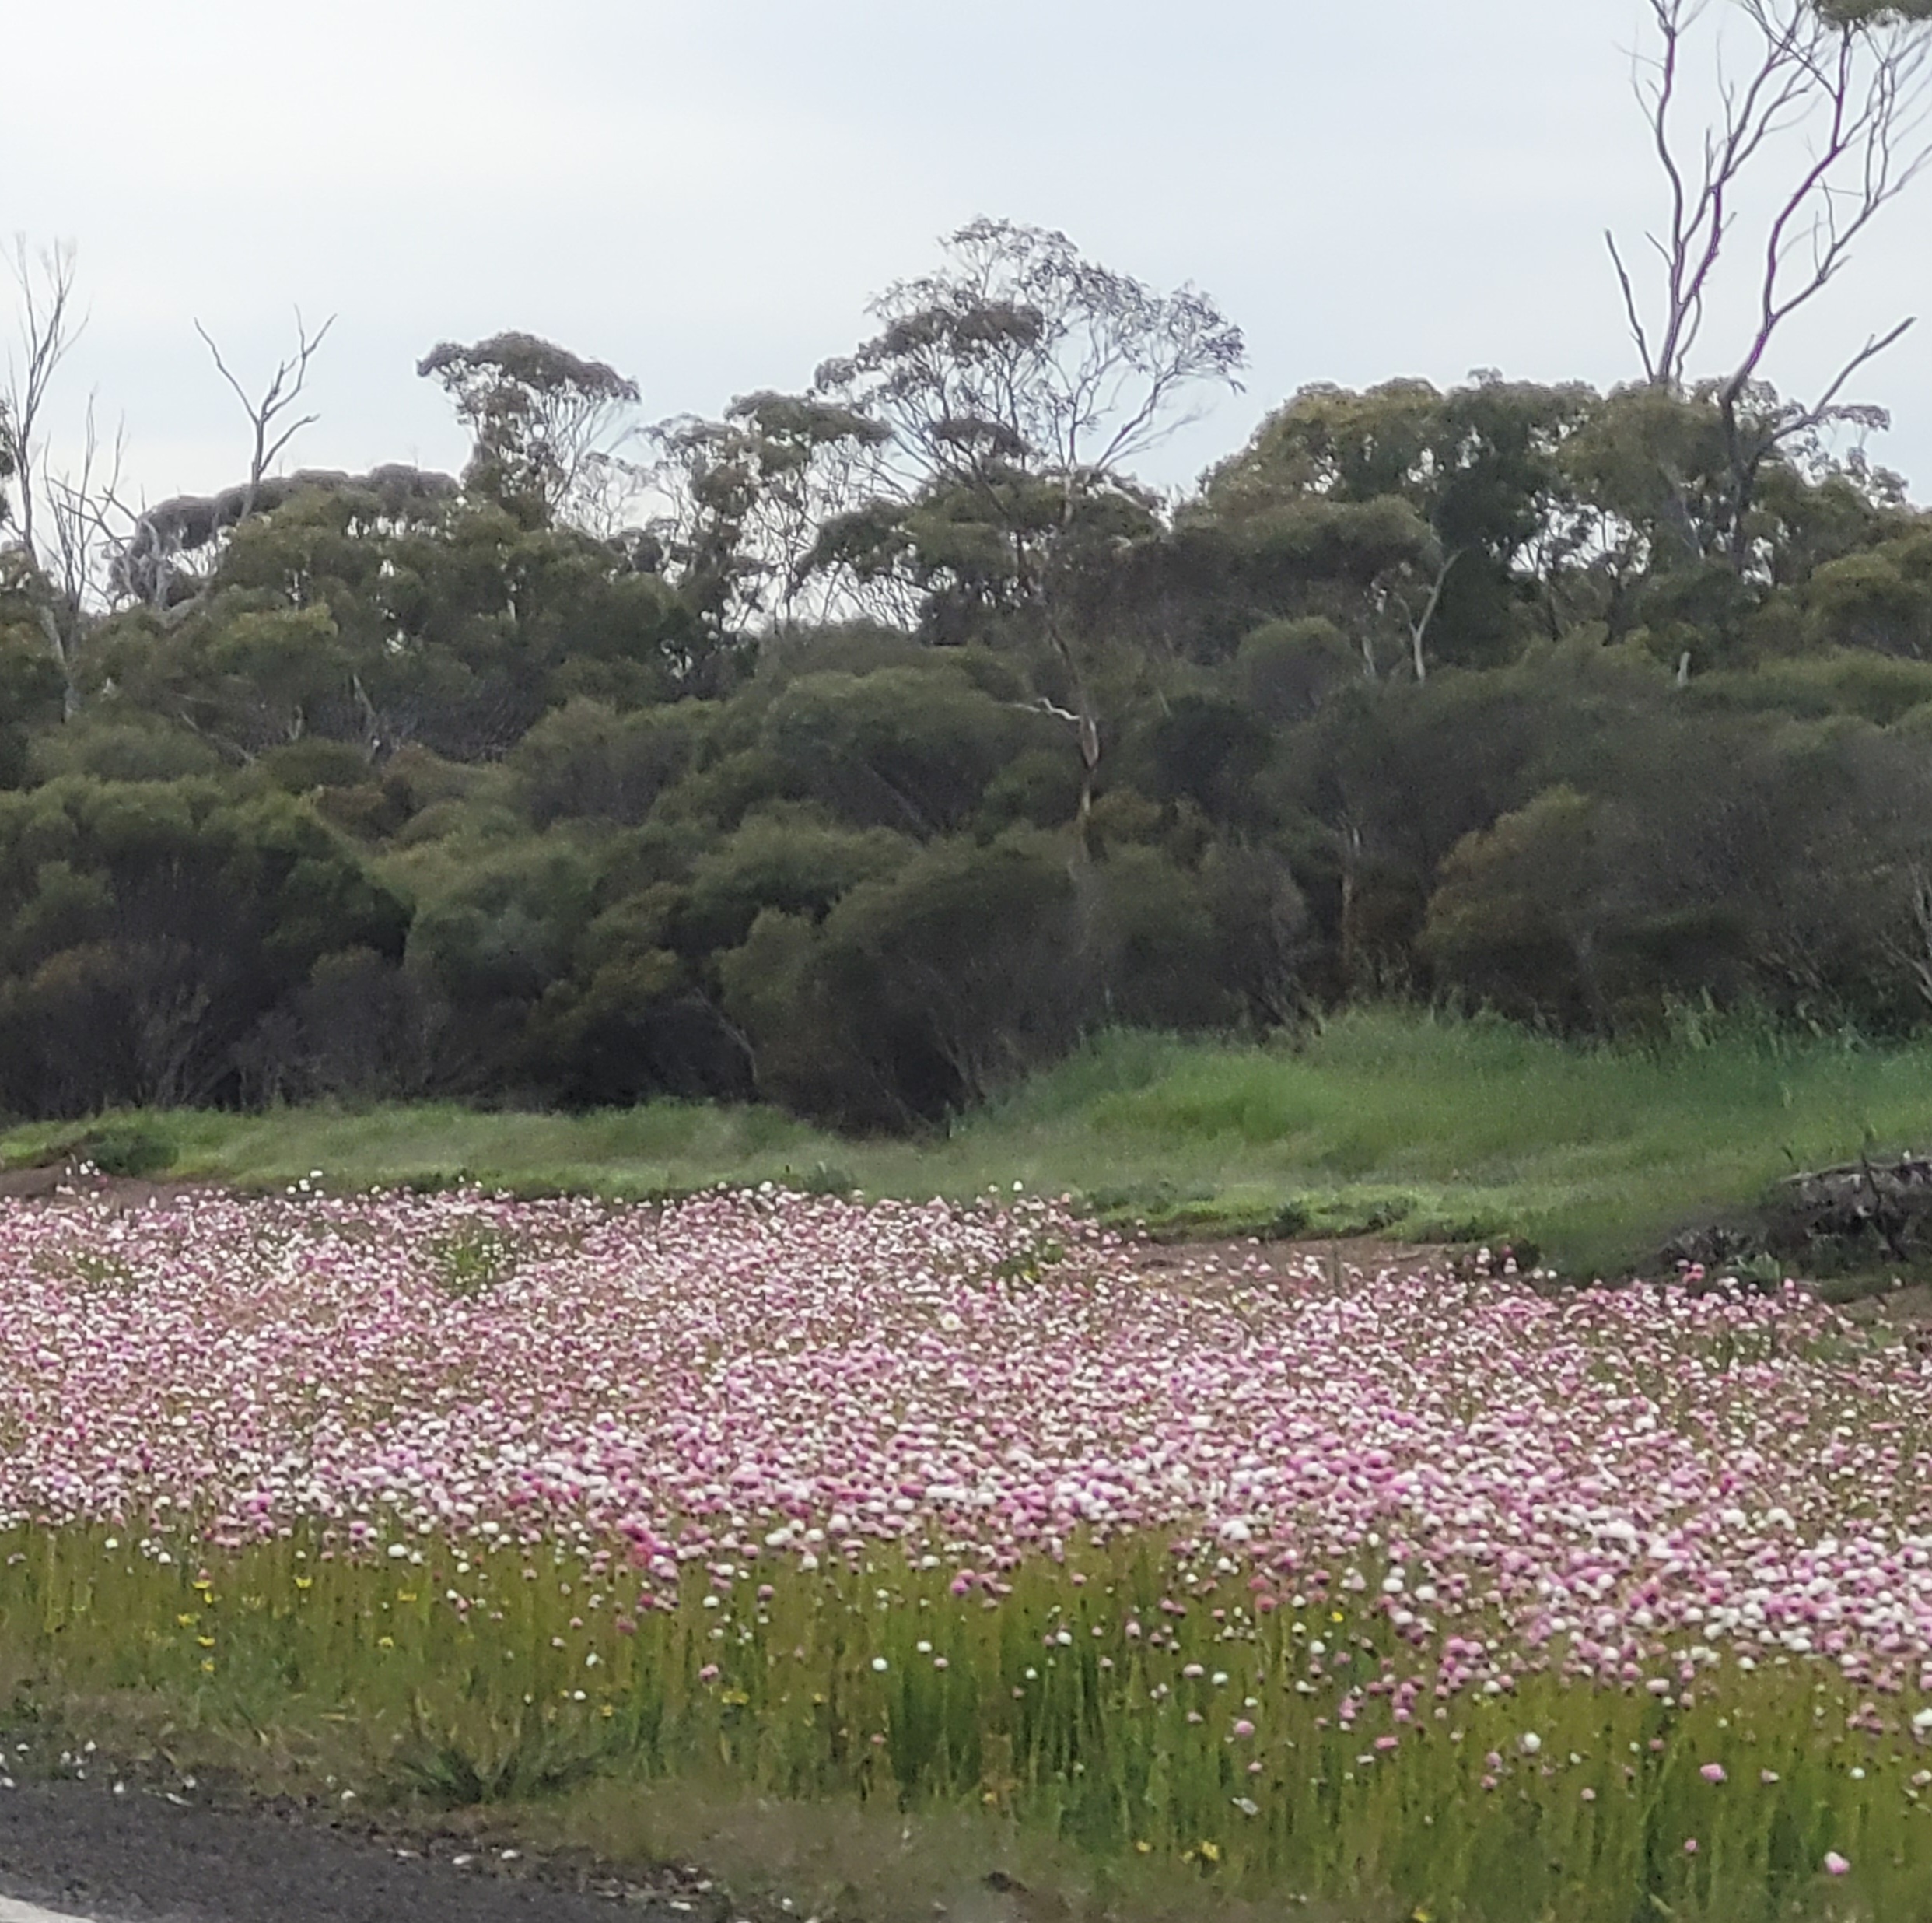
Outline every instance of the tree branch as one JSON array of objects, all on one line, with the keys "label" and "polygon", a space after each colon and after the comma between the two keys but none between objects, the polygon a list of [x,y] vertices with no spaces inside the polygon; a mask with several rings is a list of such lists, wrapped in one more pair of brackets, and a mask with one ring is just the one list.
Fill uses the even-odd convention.
[{"label": "tree branch", "polygon": [[278,421],[296,404],[306,386],[310,363],[332,328],[336,317],[331,315],[311,337],[297,308],[295,314],[297,344],[294,356],[280,360],[258,400],[251,398],[226,363],[215,340],[198,317],[194,322],[194,329],[208,349],[216,370],[240,401],[251,426],[252,443],[247,496],[240,519],[246,519],[254,510],[256,495],[268,471],[299,433],[320,418],[313,413],[300,416],[276,430]]}]

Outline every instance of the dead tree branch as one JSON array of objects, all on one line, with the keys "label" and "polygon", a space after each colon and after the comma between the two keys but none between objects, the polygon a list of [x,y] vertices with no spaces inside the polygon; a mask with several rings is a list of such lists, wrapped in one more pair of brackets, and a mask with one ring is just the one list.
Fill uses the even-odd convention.
[{"label": "dead tree branch", "polygon": [[[1801,0],[1647,0],[1657,37],[1654,51],[1636,57],[1633,82],[1667,187],[1668,219],[1646,236],[1661,272],[1650,314],[1615,235],[1606,236],[1627,323],[1648,384],[1683,393],[1727,261],[1734,256],[1738,208],[1783,155],[1800,153],[1794,176],[1773,190],[1749,285],[1752,316],[1744,345],[1722,375],[1700,388],[1720,414],[1729,468],[1728,541],[1731,563],[1741,571],[1750,553],[1749,515],[1763,468],[1780,450],[1848,419],[1874,425],[1876,410],[1847,408],[1842,399],[1851,380],[1913,326],[1910,318],[1871,335],[1810,403],[1780,403],[1764,379],[1769,354],[1786,325],[1834,284],[1877,218],[1932,163],[1932,26],[1919,7],[1836,6]],[[1715,97],[1696,132],[1687,127],[1687,63],[1696,29],[1715,17],[1746,23],[1750,51],[1740,60],[1720,33],[1714,33]]]},{"label": "dead tree branch", "polygon": [[85,318],[75,314],[75,254],[72,246],[61,243],[33,253],[23,235],[16,235],[9,254],[9,266],[19,292],[18,339],[8,348],[5,395],[0,397],[0,454],[13,471],[18,489],[19,543],[30,560],[38,565],[37,476],[44,465],[42,416],[55,375],[85,327]]},{"label": "dead tree branch", "polygon": [[229,368],[212,335],[198,318],[193,324],[209,352],[218,372],[241,403],[251,425],[252,447],[243,519],[251,514],[263,478],[296,436],[320,417],[312,413],[285,420],[304,391],[311,361],[335,323],[333,315],[312,335],[308,332],[299,308],[296,311],[296,348],[293,356],[280,360],[259,398],[254,398]]}]

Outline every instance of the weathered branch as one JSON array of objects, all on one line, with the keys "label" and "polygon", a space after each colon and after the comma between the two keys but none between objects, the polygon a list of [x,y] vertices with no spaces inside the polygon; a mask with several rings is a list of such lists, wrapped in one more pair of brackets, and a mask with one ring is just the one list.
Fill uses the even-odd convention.
[{"label": "weathered branch", "polygon": [[19,294],[19,353],[10,348],[7,356],[7,383],[0,412],[0,447],[14,470],[19,489],[20,542],[29,557],[37,564],[36,473],[44,464],[44,450],[39,434],[42,414],[54,376],[86,324],[71,312],[75,285],[75,252],[71,246],[59,244],[31,255],[24,236],[15,236],[9,263]]},{"label": "weathered branch", "polygon": [[1711,10],[1709,0],[1648,0],[1661,48],[1648,62],[1639,58],[1635,86],[1668,187],[1668,228],[1648,236],[1661,264],[1661,310],[1654,325],[1615,236],[1608,242],[1624,310],[1647,383],[1682,393],[1734,231],[1734,205],[1783,135],[1807,127],[1814,137],[1796,175],[1773,197],[1753,270],[1755,320],[1728,372],[1701,390],[1720,414],[1729,473],[1726,511],[1731,564],[1742,572],[1752,552],[1748,524],[1761,475],[1780,450],[1847,415],[1841,399],[1853,376],[1902,337],[1910,320],[1868,338],[1812,403],[1782,405],[1763,384],[1764,368],[1786,324],[1828,290],[1877,218],[1932,161],[1925,120],[1932,96],[1932,25],[1916,14],[1849,17],[1807,0],[1731,0],[1724,11],[1748,21],[1758,44],[1743,78],[1727,69],[1720,43],[1716,107],[1691,159],[1678,118],[1688,34]]},{"label": "weathered branch", "polygon": [[241,519],[253,513],[256,495],[268,471],[297,436],[320,417],[306,414],[284,424],[282,418],[296,405],[305,388],[310,363],[335,323],[332,315],[311,337],[297,308],[295,313],[297,346],[293,357],[280,360],[258,399],[252,397],[227,364],[215,339],[198,317],[193,324],[208,349],[217,371],[239,399],[251,426],[252,446],[247,486],[249,492]]},{"label": "weathered branch", "polygon": [[[1805,121],[1822,118],[1824,134],[1794,185],[1782,196],[1766,233],[1759,324],[1733,377],[1741,387],[1752,380],[1780,324],[1834,279],[1856,239],[1932,157],[1932,145],[1913,142],[1923,121],[1926,41],[1923,23],[1835,20],[1806,0],[1734,0],[1760,43],[1746,76],[1734,79],[1719,59],[1717,107],[1689,158],[1678,122],[1687,36],[1710,10],[1704,0],[1649,0],[1661,47],[1648,61],[1639,57],[1635,86],[1667,185],[1670,212],[1666,230],[1647,236],[1662,264],[1661,315],[1654,331],[1643,320],[1633,278],[1613,240],[1612,250],[1622,296],[1648,380],[1674,387],[1684,383],[1734,223],[1733,201],[1773,142]],[[1808,236],[1814,244],[1810,270],[1794,288],[1788,278],[1797,245]]]},{"label": "weathered branch", "polygon": [[1419,618],[1412,612],[1406,597],[1398,589],[1390,590],[1391,598],[1401,611],[1409,636],[1412,665],[1418,683],[1427,681],[1426,638],[1439,610],[1450,576],[1466,550],[1458,548],[1448,552],[1439,566]]},{"label": "weathered branch", "polygon": [[1613,232],[1606,229],[1605,238],[1619,279],[1627,321],[1647,380],[1655,383],[1658,379],[1657,364],[1654,359],[1631,276],[1624,263]]}]

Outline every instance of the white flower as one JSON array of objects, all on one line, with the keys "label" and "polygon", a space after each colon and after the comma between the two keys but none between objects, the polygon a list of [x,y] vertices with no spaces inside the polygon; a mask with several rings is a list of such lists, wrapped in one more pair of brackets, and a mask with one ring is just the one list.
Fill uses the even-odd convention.
[{"label": "white flower", "polygon": [[1519,1739],[1519,1746],[1524,1755],[1533,1757],[1539,1753],[1542,1746],[1542,1737],[1533,1732],[1526,1732]]}]

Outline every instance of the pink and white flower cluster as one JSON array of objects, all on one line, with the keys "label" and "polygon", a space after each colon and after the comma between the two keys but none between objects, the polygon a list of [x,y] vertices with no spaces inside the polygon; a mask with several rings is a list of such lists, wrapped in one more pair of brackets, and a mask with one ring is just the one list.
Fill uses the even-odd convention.
[{"label": "pink and white flower cluster", "polygon": [[766,1193],[707,1196],[663,1211],[460,1196],[249,1200],[211,1196],[125,1214],[89,1202],[0,1208],[0,1523],[110,1522],[159,1536],[190,1528],[226,1541],[321,1526],[346,1545],[427,1529],[527,1542],[632,1543],[640,1561],[725,1548],[810,1562],[887,1543],[984,1574],[1087,1536],[1154,1531],[1188,1561],[1246,1578],[1262,1610],[1302,1587],[1351,1590],[1440,1656],[1451,1686],[1507,1687],[1512,1666],[1538,1661],[1625,1684],[1716,1666],[1822,1659],[1877,1688],[1932,1688],[1932,1361],[1882,1325],[1864,1330],[1794,1289],[1768,1297],[1630,1290],[1545,1298],[1512,1280],[1396,1271],[1332,1278],[1319,1261],[1278,1273],[1256,1258],[1149,1274],[1136,1249],[1041,1202],[866,1206]]}]

